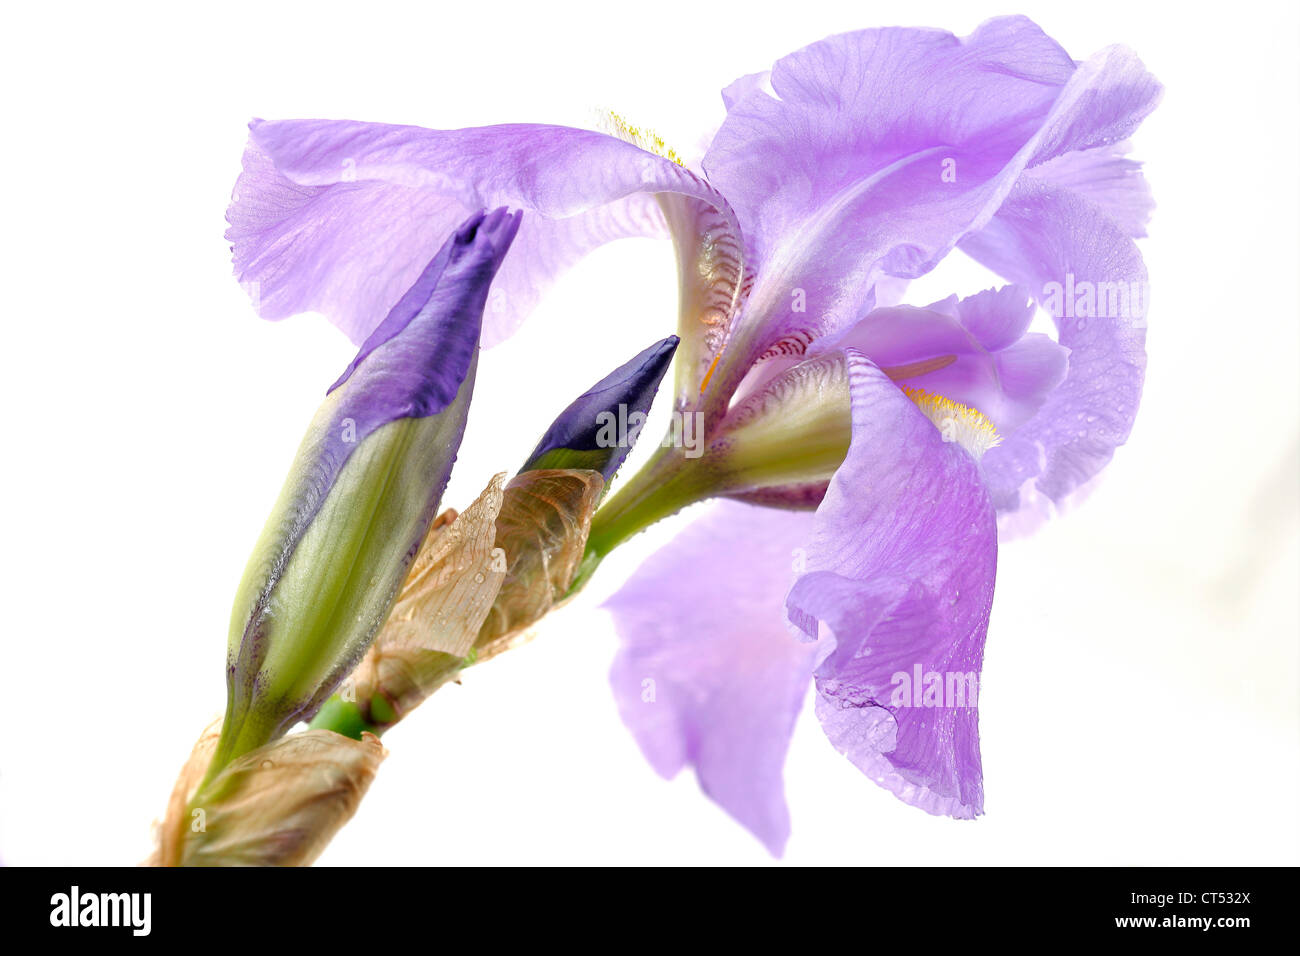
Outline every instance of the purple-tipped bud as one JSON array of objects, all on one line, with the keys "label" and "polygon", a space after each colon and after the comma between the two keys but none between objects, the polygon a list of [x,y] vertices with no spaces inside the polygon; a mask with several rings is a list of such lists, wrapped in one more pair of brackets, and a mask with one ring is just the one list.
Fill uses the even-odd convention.
[{"label": "purple-tipped bud", "polygon": [[603,378],[574,401],[556,418],[522,468],[521,472],[549,469],[586,469],[599,471],[608,483],[630,452],[679,343],[678,337],[673,335],[653,344]]},{"label": "purple-tipped bud", "polygon": [[229,642],[227,714],[211,773],[311,715],[355,665],[386,618],[440,502],[463,433],[474,381],[482,317],[489,287],[517,231],[520,216],[502,209],[472,216],[447,241],[408,293],[396,304],[329,392],[307,433],[282,492],[247,567],[234,605]]}]

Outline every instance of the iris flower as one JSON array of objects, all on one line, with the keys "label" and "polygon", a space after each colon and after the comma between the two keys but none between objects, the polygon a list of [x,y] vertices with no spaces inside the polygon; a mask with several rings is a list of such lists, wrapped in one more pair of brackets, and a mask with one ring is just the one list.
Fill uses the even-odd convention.
[{"label": "iris flower", "polygon": [[[992,19],[965,38],[930,29],[873,29],[831,37],[790,54],[723,91],[726,115],[699,162],[685,162],[652,135],[615,118],[612,134],[534,124],[441,131],[354,121],[255,121],[229,218],[237,276],[255,285],[264,318],[318,310],[360,342],[431,257],[430,241],[474,209],[506,205],[527,211],[486,306],[484,345],[508,337],[555,276],[601,243],[627,236],[670,236],[677,250],[681,294],[673,412],[700,421],[706,452],[691,458],[668,442],[596,512],[585,569],[644,526],[703,499],[722,499],[647,563],[609,603],[623,643],[611,675],[623,718],[655,769],[666,777],[691,764],[704,791],[777,854],[790,834],[781,776],[790,734],[812,682],[817,714],[831,742],[867,775],[908,803],[935,814],[971,819],[984,811],[975,688],[961,682],[980,673],[994,589],[999,522],[1023,527],[1065,503],[1099,473],[1131,431],[1145,372],[1146,271],[1136,245],[1153,204],[1126,141],[1157,103],[1161,88],[1130,50],[1112,46],[1079,63],[1027,18]],[[928,272],[957,248],[1010,283],[975,295],[918,306],[901,304],[906,282]],[[1047,333],[1029,330],[1040,308],[1051,314]]]}]

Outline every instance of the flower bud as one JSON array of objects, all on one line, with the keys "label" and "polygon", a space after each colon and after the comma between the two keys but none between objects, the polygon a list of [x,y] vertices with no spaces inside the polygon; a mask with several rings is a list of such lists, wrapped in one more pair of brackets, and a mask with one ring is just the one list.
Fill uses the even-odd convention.
[{"label": "flower bud", "polygon": [[630,451],[679,343],[678,336],[670,336],[649,347],[602,379],[568,406],[555,420],[523,466],[521,472],[551,469],[583,469],[600,472],[607,484]]},{"label": "flower bud", "polygon": [[519,216],[500,209],[470,217],[449,240],[370,337],[328,394],[303,441],[279,499],[248,564],[234,603],[228,653],[228,703],[221,739],[209,771],[210,778],[235,758],[280,736],[297,721],[309,718],[358,662],[387,616],[435,515],[464,431],[474,380],[483,310],[490,284],[519,226]]}]

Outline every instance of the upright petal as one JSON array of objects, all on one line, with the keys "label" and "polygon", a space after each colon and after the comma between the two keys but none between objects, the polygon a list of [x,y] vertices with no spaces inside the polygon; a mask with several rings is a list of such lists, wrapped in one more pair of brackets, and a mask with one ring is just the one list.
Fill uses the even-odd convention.
[{"label": "upright petal", "polygon": [[1127,236],[1142,239],[1155,204],[1150,188],[1142,172],[1142,163],[1125,157],[1130,147],[1126,142],[1112,146],[1065,153],[1025,172],[1025,180],[1038,180],[1071,190],[1090,200],[1109,215]]},{"label": "upright petal", "polygon": [[612,612],[622,643],[610,677],[622,717],[655,770],[668,779],[691,764],[705,793],[779,856],[790,833],[781,775],[790,737],[808,686],[814,649],[793,639],[783,623],[782,602],[806,543],[812,516],[728,502],[718,504],[663,549],[653,555],[605,606]]},{"label": "upright petal", "polygon": [[[938,428],[875,366],[851,349],[847,354],[852,400],[853,435],[848,457],[831,482],[815,518],[807,572],[788,594],[789,618],[813,638],[827,625],[816,669],[817,713],[831,742],[869,776],[907,802],[933,813],[968,818],[982,813],[983,797],[976,702],[965,695],[977,686],[993,594],[996,563],[996,521],[975,460],[958,444],[944,441]],[[896,695],[900,674],[957,683],[962,696],[927,699],[918,686],[915,698]]]},{"label": "upright petal", "polygon": [[731,109],[703,163],[711,179],[733,203],[753,252],[758,275],[744,312],[725,347],[716,402],[726,400],[753,360],[774,348],[801,352],[811,340],[844,328],[871,307],[873,285],[882,276],[915,277],[931,269],[966,232],[984,225],[1025,170],[1067,152],[1111,144],[1127,136],[1158,99],[1159,87],[1130,52],[1114,47],[1079,65],[1027,18],[992,19],[963,40],[941,31],[893,28],[850,33],[823,40],[779,60],[771,72],[772,95],[753,83],[731,92]]},{"label": "upright petal", "polygon": [[1081,193],[1040,180],[1025,179],[984,229],[964,240],[961,248],[1005,277],[1030,289],[1038,302],[1054,315],[1060,344],[1070,349],[1067,375],[1034,416],[984,457],[984,469],[993,500],[1000,512],[1011,513],[1041,497],[1058,505],[1111,461],[1115,448],[1126,441],[1138,409],[1146,365],[1145,343],[1148,297],[1147,273],[1138,248],[1112,216]]},{"label": "upright petal", "polygon": [[260,315],[274,320],[305,311],[320,311],[358,343],[369,335],[377,321],[413,283],[435,249],[429,237],[443,234],[473,209],[503,205],[530,210],[494,286],[485,317],[483,343],[489,346],[509,336],[555,277],[597,246],[620,237],[668,235],[653,193],[679,193],[713,205],[734,229],[731,209],[707,183],[676,163],[613,137],[590,131],[543,125],[511,125],[444,131],[347,121],[289,120],[274,122],[255,121],[228,215],[236,275],[253,293]]}]

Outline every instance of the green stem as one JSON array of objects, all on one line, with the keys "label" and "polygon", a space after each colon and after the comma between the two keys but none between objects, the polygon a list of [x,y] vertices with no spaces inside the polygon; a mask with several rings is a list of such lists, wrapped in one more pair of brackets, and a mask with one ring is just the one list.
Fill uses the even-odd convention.
[{"label": "green stem", "polygon": [[582,587],[606,555],[628,539],[653,524],[710,495],[713,483],[711,479],[712,465],[703,458],[686,458],[679,448],[661,446],[641,470],[597,511],[593,519],[583,559],[568,593],[573,594]]},{"label": "green stem", "polygon": [[354,739],[360,739],[364,731],[380,736],[386,728],[372,723],[365,718],[356,702],[346,700],[335,694],[326,701],[309,725],[310,729],[326,729]]},{"label": "green stem", "polygon": [[274,739],[278,728],[264,719],[260,713],[246,712],[237,727],[232,721],[231,709],[228,705],[216,749],[198,789],[202,790],[227,766],[235,759]]}]

